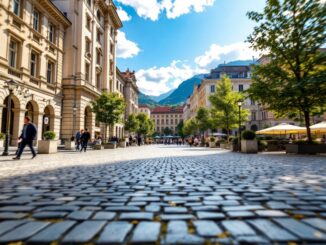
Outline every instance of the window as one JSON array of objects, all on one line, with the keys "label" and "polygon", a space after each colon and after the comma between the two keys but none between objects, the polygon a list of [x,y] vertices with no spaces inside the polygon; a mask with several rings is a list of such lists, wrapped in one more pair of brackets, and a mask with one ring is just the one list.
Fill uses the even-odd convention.
[{"label": "window", "polygon": [[102,18],[102,17],[101,13],[98,9],[97,14],[97,18],[100,22]]},{"label": "window", "polygon": [[85,80],[89,82],[90,78],[90,64],[88,63],[86,63],[85,68]]},{"label": "window", "polygon": [[110,47],[110,52],[113,56],[114,52],[114,46],[111,42]]},{"label": "window", "polygon": [[36,77],[37,76],[38,62],[38,56],[35,52],[31,52],[30,65],[30,74],[32,77]]},{"label": "window", "polygon": [[250,99],[250,101],[251,105],[255,105],[255,101],[252,99]]},{"label": "window", "polygon": [[167,118],[166,120],[166,124],[169,124],[169,120]]},{"label": "window", "polygon": [[266,111],[262,111],[262,118],[263,120],[267,119],[267,115]]},{"label": "window", "polygon": [[100,90],[101,90],[101,73],[97,73],[96,78],[97,89]]},{"label": "window", "polygon": [[33,11],[33,29],[37,31],[39,31],[40,21],[40,16],[39,12],[35,9]]},{"label": "window", "polygon": [[175,119],[175,124],[178,124],[178,119]]},{"label": "window", "polygon": [[101,52],[98,50],[97,49],[96,60],[98,65],[101,65]]},{"label": "window", "polygon": [[86,38],[86,46],[85,44],[86,53],[92,53],[90,52],[91,50],[91,41],[90,40]]},{"label": "window", "polygon": [[170,123],[173,124],[173,119],[171,119]]},{"label": "window", "polygon": [[97,40],[100,44],[101,43],[102,35],[102,31],[101,33],[100,29],[97,29]]},{"label": "window", "polygon": [[53,62],[48,61],[47,68],[47,82],[51,84],[55,83],[54,82],[54,68],[55,66]]},{"label": "window", "polygon": [[55,43],[55,26],[53,24],[49,24],[49,32],[48,39],[50,42]]},{"label": "window", "polygon": [[13,11],[15,15],[20,16],[21,8],[21,6],[20,1],[22,0],[12,0],[12,11]]},{"label": "window", "polygon": [[251,112],[251,119],[252,121],[256,121],[256,112]]},{"label": "window", "polygon": [[210,91],[211,93],[215,93],[215,85],[211,85],[210,87]]},{"label": "window", "polygon": [[238,91],[240,92],[244,91],[244,87],[243,84],[239,84],[238,88],[239,90]]},{"label": "window", "polygon": [[158,118],[157,120],[157,124],[160,124],[160,120]]},{"label": "window", "polygon": [[91,6],[91,0],[87,0],[87,3],[90,8]]},{"label": "window", "polygon": [[17,68],[17,63],[18,47],[18,43],[16,41],[12,40],[10,41],[9,50],[9,66],[13,68]]},{"label": "window", "polygon": [[89,30],[91,30],[91,17],[87,15],[86,16],[86,28]]},{"label": "window", "polygon": [[164,124],[164,119],[163,120],[162,118],[161,123]]}]

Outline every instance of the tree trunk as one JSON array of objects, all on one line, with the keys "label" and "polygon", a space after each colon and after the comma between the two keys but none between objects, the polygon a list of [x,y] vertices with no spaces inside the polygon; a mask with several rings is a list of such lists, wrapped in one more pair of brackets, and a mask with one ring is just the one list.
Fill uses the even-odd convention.
[{"label": "tree trunk", "polygon": [[105,134],[104,135],[106,144],[108,142],[107,139],[107,130],[108,126],[109,125],[105,124],[105,133],[104,131]]},{"label": "tree trunk", "polygon": [[306,125],[307,133],[308,141],[311,142],[312,142],[312,139],[310,125],[310,115],[309,111],[304,111],[305,127]]}]

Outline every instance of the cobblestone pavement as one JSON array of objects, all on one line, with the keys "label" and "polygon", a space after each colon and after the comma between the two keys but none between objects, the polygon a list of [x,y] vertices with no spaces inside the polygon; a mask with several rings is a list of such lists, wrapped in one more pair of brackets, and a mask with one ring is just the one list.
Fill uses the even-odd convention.
[{"label": "cobblestone pavement", "polygon": [[39,156],[35,161],[25,160],[17,162],[8,162],[9,158],[0,158],[0,244],[22,242],[18,244],[186,244],[326,244],[326,156],[298,156],[275,154],[246,155],[206,149],[168,146],[145,146],[140,148],[120,149],[85,153],[61,153],[54,156]]}]

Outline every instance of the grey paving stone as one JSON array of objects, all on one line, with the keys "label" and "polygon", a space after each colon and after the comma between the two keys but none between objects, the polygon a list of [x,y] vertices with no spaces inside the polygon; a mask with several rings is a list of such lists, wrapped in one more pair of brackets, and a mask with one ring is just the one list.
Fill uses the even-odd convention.
[{"label": "grey paving stone", "polygon": [[293,219],[289,218],[278,218],[273,220],[276,222],[284,228],[290,231],[299,237],[305,240],[310,241],[326,241],[326,237],[325,233],[319,231],[303,223]]},{"label": "grey paving stone", "polygon": [[212,205],[209,205],[205,206],[198,206],[192,207],[192,210],[195,211],[218,211],[219,209],[219,207],[217,206]]},{"label": "grey paving stone", "polygon": [[229,211],[228,213],[227,211],[227,215],[232,218],[248,218],[257,216],[252,212],[250,211]]},{"label": "grey paving stone", "polygon": [[161,207],[157,205],[158,206],[154,205],[149,205],[145,207],[145,211],[148,212],[154,212],[155,213],[160,212],[161,208]]},{"label": "grey paving stone", "polygon": [[2,235],[11,230],[17,227],[26,223],[28,221],[24,220],[19,220],[15,221],[4,221],[0,223],[0,235]]},{"label": "grey paving stone", "polygon": [[121,213],[120,217],[118,218],[121,220],[153,220],[154,216],[153,213],[147,212],[129,212],[127,213]]},{"label": "grey paving stone", "polygon": [[167,233],[170,234],[179,234],[188,233],[188,227],[186,222],[184,221],[170,221],[168,224]]},{"label": "grey paving stone", "polygon": [[33,206],[3,206],[5,207],[0,207],[0,212],[28,212],[33,210],[36,208]]},{"label": "grey paving stone", "polygon": [[86,220],[90,218],[92,216],[93,212],[89,211],[75,211],[71,213],[67,216],[68,219],[77,220]]},{"label": "grey paving stone", "polygon": [[187,208],[183,207],[164,207],[164,212],[167,213],[186,213],[188,212]]},{"label": "grey paving stone", "polygon": [[198,219],[209,220],[220,220],[225,218],[225,215],[223,213],[215,212],[197,212],[196,214],[198,218]]},{"label": "grey paving stone", "polygon": [[236,242],[239,244],[251,245],[255,245],[272,244],[266,238],[259,236],[239,236],[236,238]]},{"label": "grey paving stone", "polygon": [[99,238],[96,243],[99,244],[123,244],[127,236],[130,232],[133,226],[127,222],[119,221],[115,221],[117,222],[113,222],[109,223],[101,233]]},{"label": "grey paving stone", "polygon": [[63,205],[59,206],[50,206],[38,208],[38,211],[64,211],[62,212],[66,211],[66,212],[78,210],[80,208],[77,206],[66,205]]},{"label": "grey paving stone", "polygon": [[140,207],[132,206],[112,206],[114,207],[109,207],[105,208],[105,210],[110,211],[125,212],[136,212],[141,210]]},{"label": "grey paving stone", "polygon": [[105,225],[107,223],[103,221],[85,221],[80,224],[76,226],[66,235],[62,241],[63,244],[80,243],[85,243],[91,241]]},{"label": "grey paving stone", "polygon": [[95,213],[95,214],[92,219],[97,220],[112,220],[116,217],[116,213],[115,212],[111,212],[102,211]]},{"label": "grey paving stone", "polygon": [[65,212],[48,211],[43,211],[45,212],[37,212],[32,214],[32,217],[36,219],[57,219],[64,218],[69,213]]},{"label": "grey paving stone", "polygon": [[222,231],[215,222],[211,221],[206,221],[202,220],[204,221],[193,221],[193,223],[197,231],[197,232],[200,236],[209,237],[215,237],[222,233]]},{"label": "grey paving stone", "polygon": [[161,224],[157,222],[149,222],[143,221],[139,223],[135,229],[132,236],[131,241],[134,244],[140,244],[153,243],[157,241],[159,239]]},{"label": "grey paving stone", "polygon": [[231,233],[234,237],[240,236],[251,235],[256,235],[255,231],[246,223],[243,221],[222,221],[222,224],[227,231]]},{"label": "grey paving stone", "polygon": [[58,240],[77,222],[74,221],[61,221],[63,222],[54,223],[50,225],[43,230],[38,233],[30,238],[27,243],[40,244],[48,244],[57,240]]},{"label": "grey paving stone", "polygon": [[23,219],[23,218],[27,217],[28,214],[24,213],[10,212],[0,212],[0,220],[8,220]]},{"label": "grey paving stone", "polygon": [[165,239],[162,240],[161,244],[168,245],[176,245],[174,244],[183,245],[200,245],[204,244],[204,239],[198,236],[191,234],[167,234],[165,238]]},{"label": "grey paving stone", "polygon": [[223,207],[223,210],[226,211],[250,211],[263,209],[265,208],[260,205],[246,205],[242,206],[231,206]]},{"label": "grey paving stone", "polygon": [[283,242],[286,241],[294,241],[298,240],[298,238],[279,226],[278,226],[270,221],[265,219],[255,219],[250,221],[249,221],[253,226],[267,236],[270,240],[275,241]]},{"label": "grey paving stone", "polygon": [[306,218],[308,219],[303,219],[302,221],[307,224],[316,228],[325,232],[326,232],[326,220],[318,218]]},{"label": "grey paving stone", "polygon": [[261,217],[284,217],[288,216],[287,214],[281,211],[277,210],[258,210],[254,212],[256,213],[256,214]]},{"label": "grey paving stone", "polygon": [[163,214],[165,215],[160,215],[161,220],[190,220],[196,218],[193,215],[189,214]]},{"label": "grey paving stone", "polygon": [[24,224],[14,229],[7,233],[6,233],[0,237],[0,243],[6,243],[25,240],[29,238],[50,224],[49,222],[32,221]]}]

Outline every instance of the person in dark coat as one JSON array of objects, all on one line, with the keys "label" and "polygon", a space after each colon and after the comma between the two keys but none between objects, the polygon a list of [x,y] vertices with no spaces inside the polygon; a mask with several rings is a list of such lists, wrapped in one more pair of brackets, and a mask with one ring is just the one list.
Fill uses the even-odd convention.
[{"label": "person in dark coat", "polygon": [[89,134],[87,127],[84,132],[82,134],[80,139],[81,141],[81,151],[80,149],[81,153],[84,149],[84,152],[86,152],[88,144],[88,142],[90,139],[91,138],[90,133]]},{"label": "person in dark coat", "polygon": [[79,151],[81,146],[81,137],[84,131],[85,130],[81,130],[77,132],[75,136],[76,142],[75,141],[76,147],[76,151]]},{"label": "person in dark coat", "polygon": [[32,159],[36,157],[36,153],[33,146],[33,140],[35,140],[36,139],[37,131],[36,127],[31,121],[30,117],[26,116],[24,118],[24,126],[21,134],[19,138],[20,144],[20,145],[19,149],[15,158],[12,159],[17,160],[19,160],[23,152],[25,147],[28,146],[31,150],[33,157],[32,155]]}]

